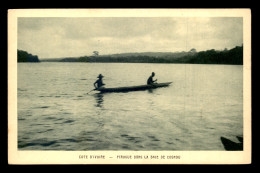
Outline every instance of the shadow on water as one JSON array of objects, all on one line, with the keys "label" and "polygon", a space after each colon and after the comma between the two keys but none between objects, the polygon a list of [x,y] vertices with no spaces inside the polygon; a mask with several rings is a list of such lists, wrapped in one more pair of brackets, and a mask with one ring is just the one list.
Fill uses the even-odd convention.
[{"label": "shadow on water", "polygon": [[98,107],[103,108],[104,97],[103,99],[104,95],[103,93],[96,93],[98,94],[94,94],[94,96],[96,100],[97,104],[94,106]]}]

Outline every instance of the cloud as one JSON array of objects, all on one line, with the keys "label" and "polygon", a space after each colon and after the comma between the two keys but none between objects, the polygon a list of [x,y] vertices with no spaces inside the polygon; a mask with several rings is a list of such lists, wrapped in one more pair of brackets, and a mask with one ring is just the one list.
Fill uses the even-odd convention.
[{"label": "cloud", "polygon": [[106,54],[130,52],[165,51],[171,52],[178,51],[187,51],[193,48],[199,50],[231,48],[243,44],[243,27],[242,18],[180,18],[173,18],[165,17],[161,18],[151,17],[135,17],[129,18],[125,17],[99,18],[48,18],[18,18],[18,49],[22,49],[39,56],[39,58],[67,57],[91,55],[94,50],[98,50],[102,54]]}]

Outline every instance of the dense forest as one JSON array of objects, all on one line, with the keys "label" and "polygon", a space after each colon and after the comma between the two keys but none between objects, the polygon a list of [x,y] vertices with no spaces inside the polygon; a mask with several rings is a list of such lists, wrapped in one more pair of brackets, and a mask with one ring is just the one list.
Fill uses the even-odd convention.
[{"label": "dense forest", "polygon": [[161,53],[156,52],[154,53],[148,52],[150,53],[127,53],[123,54],[103,55],[84,56],[76,58],[74,57],[70,57],[58,59],[41,60],[43,61],[56,62],[88,62],[92,63],[97,62],[109,62],[132,63],[178,63],[201,64],[226,64],[243,65],[243,46],[238,46],[234,48],[229,50],[226,49],[222,51],[217,51],[213,49],[211,50],[196,52],[195,48],[188,52],[168,53],[161,52]]},{"label": "dense forest", "polygon": [[33,55],[28,53],[28,52],[22,50],[18,50],[17,53],[18,62],[40,62],[37,55]]},{"label": "dense forest", "polygon": [[198,53],[192,57],[191,58],[187,57],[189,59],[187,62],[187,63],[200,64],[232,64],[243,65],[243,46],[240,47],[238,46],[234,48],[229,50],[219,51],[212,50],[204,51]]}]

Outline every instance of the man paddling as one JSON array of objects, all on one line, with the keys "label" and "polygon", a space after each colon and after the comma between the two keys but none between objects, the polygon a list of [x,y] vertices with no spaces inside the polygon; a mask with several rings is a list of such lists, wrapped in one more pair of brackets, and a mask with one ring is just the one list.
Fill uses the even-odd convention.
[{"label": "man paddling", "polygon": [[95,89],[97,89],[105,85],[103,82],[103,77],[105,77],[101,74],[98,74],[100,75],[96,78],[99,78],[94,84]]},{"label": "man paddling", "polygon": [[147,82],[148,85],[150,85],[154,84],[157,80],[158,79],[154,80],[153,79],[154,75],[155,77],[155,73],[153,71],[151,75],[148,79]]}]

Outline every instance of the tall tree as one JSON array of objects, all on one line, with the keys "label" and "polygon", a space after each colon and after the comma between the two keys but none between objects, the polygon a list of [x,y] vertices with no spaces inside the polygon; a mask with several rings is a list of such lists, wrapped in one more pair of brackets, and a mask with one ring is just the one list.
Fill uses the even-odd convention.
[{"label": "tall tree", "polygon": [[93,51],[93,55],[96,56],[100,55],[99,54],[99,52],[97,51]]}]

